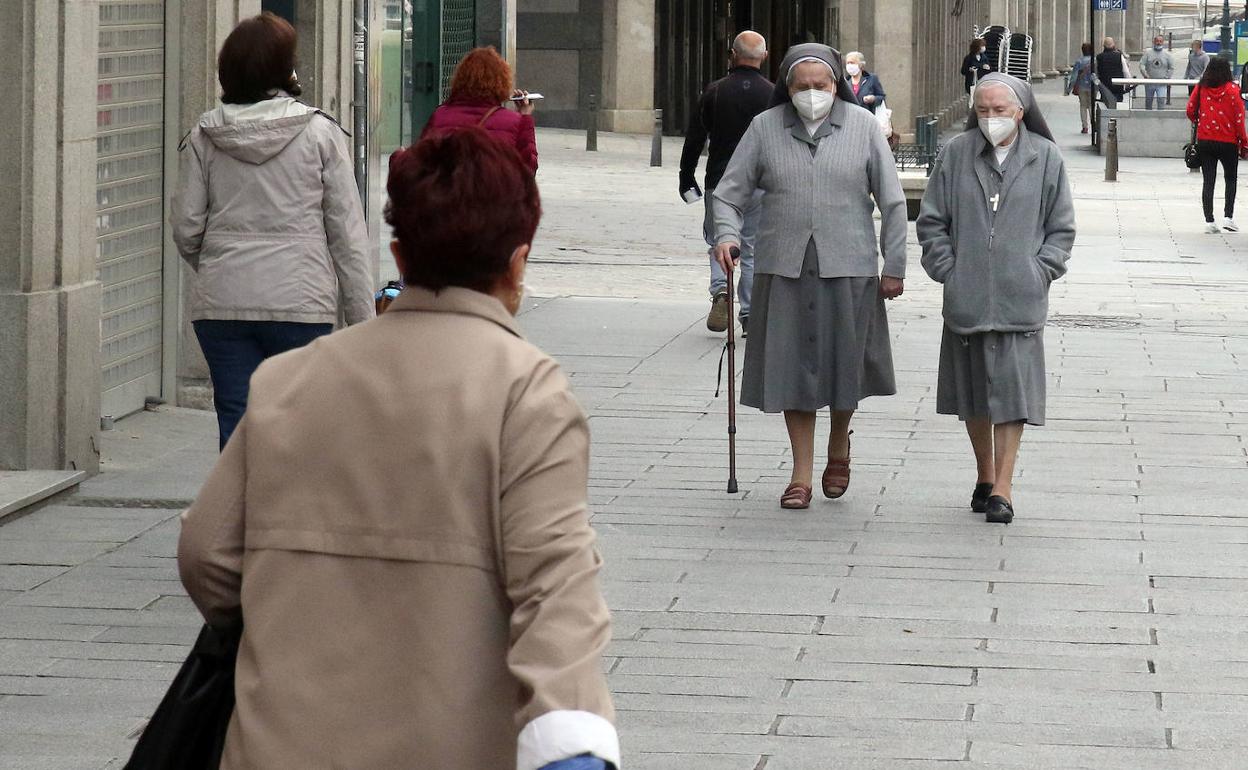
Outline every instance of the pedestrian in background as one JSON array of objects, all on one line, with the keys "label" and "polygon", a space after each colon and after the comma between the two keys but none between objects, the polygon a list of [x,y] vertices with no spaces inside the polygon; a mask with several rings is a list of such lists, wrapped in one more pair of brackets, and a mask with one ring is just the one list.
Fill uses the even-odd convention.
[{"label": "pedestrian in background", "polygon": [[[784,415],[794,458],[791,480],[780,499],[783,508],[807,508],[811,501],[817,411],[830,406],[833,415],[821,491],[830,499],[844,496],[850,481],[850,422],[862,398],[896,393],[896,388],[884,300],[902,295],[906,260],[906,203],[892,155],[875,118],[858,108],[838,52],[821,44],[800,44],[790,49],[781,65],[771,108],[752,122],[715,192],[716,256],[727,270],[734,262],[730,251],[740,244],[745,211],[759,190],[763,192],[750,343],[745,356],[741,404]],[[877,205],[881,214],[882,274],[873,213]]]},{"label": "pedestrian in background", "polygon": [[[1209,54],[1203,51],[1203,44],[1201,40],[1194,40],[1192,43],[1185,70],[1184,78],[1190,80],[1199,80],[1203,75],[1205,70],[1209,64],[1210,58]],[[1189,96],[1195,90],[1196,86],[1189,86]]]},{"label": "pedestrian in background", "polygon": [[[538,153],[535,136],[534,103],[527,98],[527,92],[514,88],[511,67],[493,47],[478,47],[465,55],[453,71],[447,100],[434,111],[421,133],[421,138],[451,130],[468,127],[484,128],[492,137],[517,149],[532,174],[538,170]],[[506,109],[503,104],[514,100],[515,110]]]},{"label": "pedestrian in background", "polygon": [[969,52],[963,59],[960,71],[964,78],[965,92],[970,93],[976,81],[993,70],[992,66],[985,55],[986,43],[983,39],[978,38],[971,40]]},{"label": "pedestrian in background", "polygon": [[1089,133],[1089,129],[1094,99],[1091,68],[1094,49],[1091,43],[1083,43],[1081,49],[1083,54],[1072,63],[1066,84],[1066,94],[1075,94],[1078,98],[1081,123],[1081,133]]},{"label": "pedestrian in background", "polygon": [[318,110],[295,100],[301,91],[295,73],[296,32],[288,22],[268,12],[241,22],[225,40],[217,61],[223,104],[203,115],[180,146],[180,178],[173,198],[170,221],[177,250],[194,272],[189,316],[209,368],[219,428],[219,444],[223,449],[248,405],[248,381],[261,362],[331,332],[341,310],[348,325],[374,317],[371,245],[364,219],[345,131]]},{"label": "pedestrian in background", "polygon": [[[1236,233],[1238,229],[1233,219],[1237,185],[1237,171],[1238,161],[1248,149],[1248,135],[1245,128],[1245,108],[1238,86],[1234,83],[1230,66],[1226,59],[1219,57],[1211,60],[1204,72],[1197,88],[1189,98],[1186,110],[1188,119],[1196,123],[1197,152],[1200,159],[1203,180],[1202,203],[1207,232],[1213,234],[1223,229]],[[1215,223],[1213,203],[1218,164],[1223,168],[1225,190],[1224,205],[1224,218],[1220,227]]]},{"label": "pedestrian in background", "polygon": [[[712,204],[714,192],[734,151],[754,117],[768,108],[774,85],[760,72],[768,54],[765,38],[753,31],[742,31],[734,40],[731,50],[731,66],[728,75],[707,86],[690,118],[680,161],[679,192],[686,199],[699,194],[695,177],[699,158],[709,138],[709,148],[705,177],[703,235],[708,246],[711,306],[706,323],[709,330],[723,333],[731,321],[728,315],[727,275],[714,255],[715,236]],[[741,234],[741,255],[737,289],[740,321],[744,334],[748,333],[754,269],[754,248],[761,208],[761,193],[746,208]]]},{"label": "pedestrian in background", "polygon": [[963,133],[950,141],[940,155],[924,195],[917,227],[923,266],[932,279],[944,285],[943,321],[937,392],[937,412],[958,416],[965,424],[976,460],[978,480],[971,497],[971,508],[991,522],[1008,523],[1013,519],[1012,477],[1025,424],[1044,425],[1046,380],[1043,344],[1050,283],[1064,275],[1075,236],[1074,208],[1062,157],[1037,106],[1030,85],[1009,75],[994,73],[981,80],[974,91],[975,107]]},{"label": "pedestrian in background", "polygon": [[866,69],[866,58],[861,52],[853,51],[845,55],[845,68],[852,91],[858,104],[875,113],[877,108],[884,103],[886,94],[879,77]]},{"label": "pedestrian in background", "polygon": [[[1153,79],[1172,79],[1174,75],[1174,64],[1172,55],[1165,48],[1165,39],[1159,35],[1154,37],[1152,48],[1144,52],[1140,61],[1140,65],[1143,77]],[[1145,88],[1145,110],[1162,109],[1168,86],[1157,84],[1147,84]]]},{"label": "pedestrian in background", "polygon": [[1117,83],[1117,79],[1132,77],[1128,60],[1125,54],[1118,49],[1113,38],[1106,36],[1103,41],[1103,51],[1095,57],[1096,62],[1095,73],[1099,83],[1100,92],[1102,99],[1110,109],[1116,109],[1118,104],[1126,95],[1127,87]]},{"label": "pedestrian in background", "polygon": [[177,562],[186,590],[210,626],[243,628],[236,669],[236,707],[225,740],[222,768],[386,768],[602,770],[621,761],[602,658],[611,630],[597,577],[601,564],[587,512],[589,437],[586,418],[557,364],[523,338],[516,323],[526,262],[541,212],[536,182],[519,154],[474,128],[425,139],[391,157],[386,218],[397,238],[390,246],[408,287],[377,321],[346,330],[262,365],[255,376],[251,407],[182,523]]}]

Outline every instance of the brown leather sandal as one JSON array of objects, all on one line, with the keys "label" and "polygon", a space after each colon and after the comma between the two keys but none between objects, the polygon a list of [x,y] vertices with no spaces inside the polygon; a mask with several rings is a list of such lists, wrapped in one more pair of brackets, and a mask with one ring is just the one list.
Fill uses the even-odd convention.
[{"label": "brown leather sandal", "polygon": [[812,487],[798,482],[794,482],[787,486],[781,498],[781,507],[785,509],[804,509],[809,508],[812,499],[813,493]]},{"label": "brown leather sandal", "polygon": [[822,476],[822,490],[825,497],[831,499],[841,498],[847,491],[851,477],[850,464],[850,456],[843,459],[829,458],[827,466]]}]

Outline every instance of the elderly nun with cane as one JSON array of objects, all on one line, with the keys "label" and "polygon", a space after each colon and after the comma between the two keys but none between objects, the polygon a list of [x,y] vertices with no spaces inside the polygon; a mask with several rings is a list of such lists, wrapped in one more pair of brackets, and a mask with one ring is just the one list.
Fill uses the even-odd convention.
[{"label": "elderly nun with cane", "polygon": [[[782,508],[806,509],[811,503],[816,412],[830,406],[832,415],[827,464],[821,478],[823,494],[830,499],[844,496],[850,481],[850,422],[862,398],[895,394],[896,388],[884,300],[902,295],[906,255],[906,204],[891,152],[872,115],[856,103],[839,52],[821,44],[804,44],[792,47],[783,60],[771,108],[754,118],[714,193],[716,257],[727,272],[733,268],[746,210],[758,190],[764,192],[755,259],[755,278],[749,344],[745,353],[741,403],[769,413],[784,413],[793,455],[792,477],[780,500]],[[883,271],[872,214],[877,204],[882,214]]]},{"label": "elderly nun with cane", "polygon": [[924,196],[917,225],[924,269],[932,279],[944,285],[943,329],[937,388],[937,412],[957,416],[965,423],[979,472],[971,500],[972,511],[985,514],[987,522],[1008,523],[1014,518],[1012,478],[1025,424],[1044,425],[1046,379],[1043,343],[1050,283],[1064,275],[1075,236],[1074,210],[1063,161],[1027,83],[1005,74],[992,73],[981,79],[974,90],[974,108],[963,133],[948,143],[937,161]]}]

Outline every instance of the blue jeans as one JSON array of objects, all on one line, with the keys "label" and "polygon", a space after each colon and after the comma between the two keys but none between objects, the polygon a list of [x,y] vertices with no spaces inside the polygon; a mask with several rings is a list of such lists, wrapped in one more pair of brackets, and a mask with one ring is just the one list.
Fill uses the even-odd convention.
[{"label": "blue jeans", "polygon": [[222,451],[246,410],[251,376],[265,359],[302,346],[332,331],[332,324],[261,321],[198,320],[193,322],[195,333],[209,367],[219,428],[219,446]]},{"label": "blue jeans", "polygon": [[[1165,108],[1166,86],[1162,85],[1145,85],[1145,108],[1148,110]],[[1155,100],[1156,106],[1153,105]]]},{"label": "blue jeans", "polygon": [[[739,302],[739,319],[748,320],[751,303],[752,286],[754,273],[754,248],[760,220],[762,192],[758,192],[746,210],[741,235],[741,255],[738,273],[736,277]],[[714,257],[715,235],[712,208],[712,199],[713,189],[707,189],[705,195],[704,238],[709,247],[711,277],[710,282],[710,294],[712,298],[720,292],[726,290],[727,277],[722,268]]]}]

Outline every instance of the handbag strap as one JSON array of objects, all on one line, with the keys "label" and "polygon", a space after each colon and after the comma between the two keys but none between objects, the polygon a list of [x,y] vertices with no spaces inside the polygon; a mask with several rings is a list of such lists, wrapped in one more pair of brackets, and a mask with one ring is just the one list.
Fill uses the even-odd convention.
[{"label": "handbag strap", "polygon": [[488,110],[485,114],[480,120],[477,125],[478,129],[484,127],[489,118],[496,112],[500,110],[502,106],[495,106]]}]

